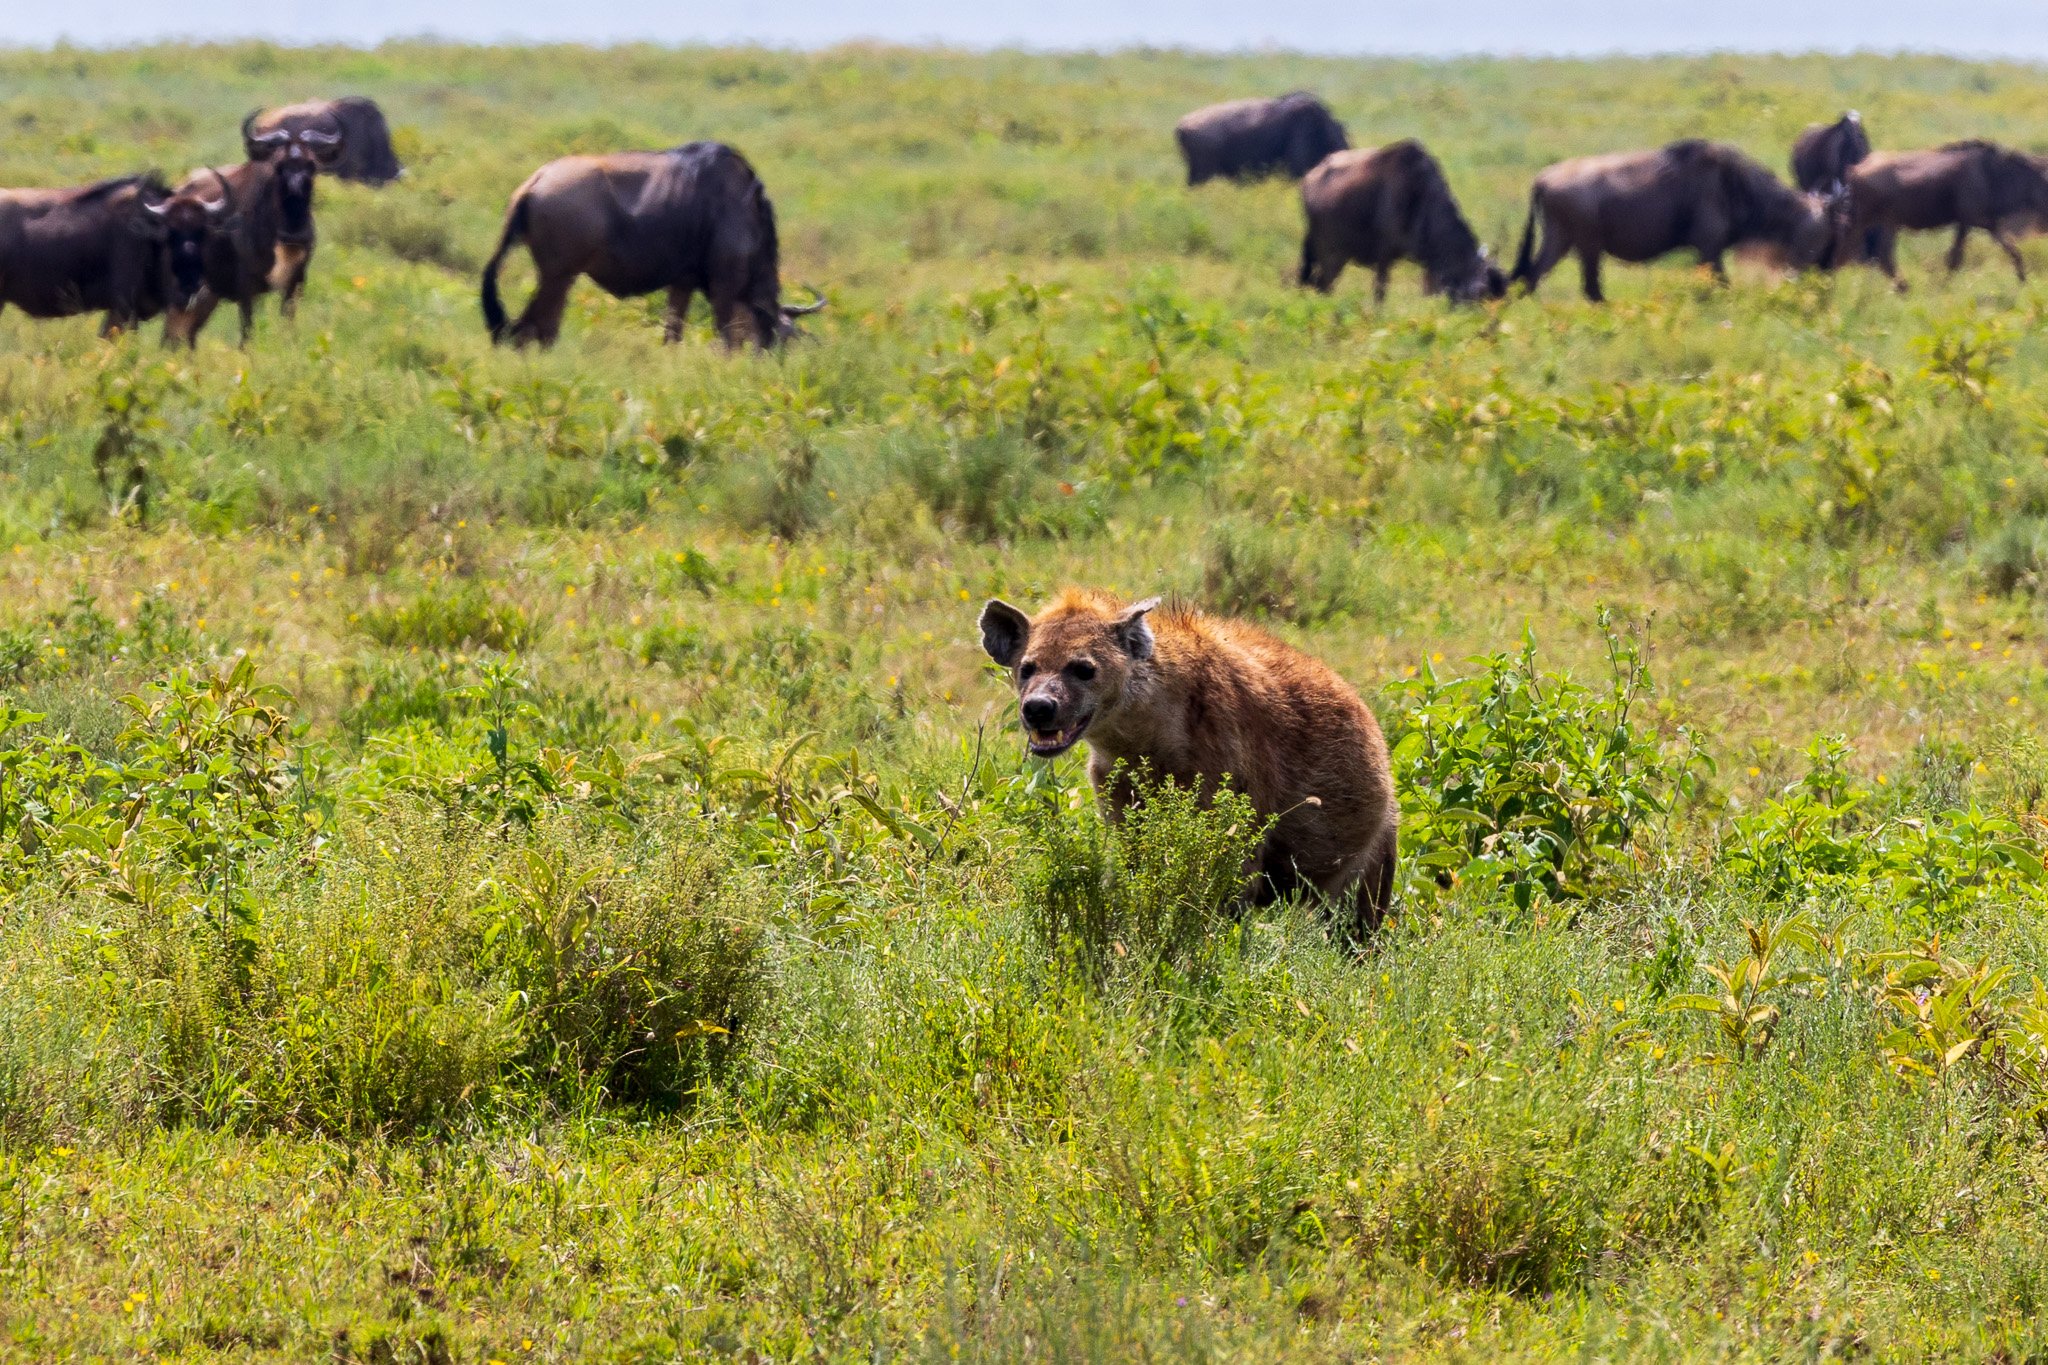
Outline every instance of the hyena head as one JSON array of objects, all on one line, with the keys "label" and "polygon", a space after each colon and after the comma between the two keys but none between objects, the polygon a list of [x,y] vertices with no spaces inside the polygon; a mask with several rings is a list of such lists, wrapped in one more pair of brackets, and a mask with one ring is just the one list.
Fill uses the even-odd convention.
[{"label": "hyena head", "polygon": [[1134,674],[1153,655],[1155,639],[1144,617],[1160,603],[1156,597],[1123,607],[1106,597],[1071,592],[1034,619],[1005,601],[989,600],[979,617],[983,647],[992,659],[1009,671],[1020,698],[1020,713],[1033,755],[1049,759],[1067,750],[1093,725],[1110,724]]}]

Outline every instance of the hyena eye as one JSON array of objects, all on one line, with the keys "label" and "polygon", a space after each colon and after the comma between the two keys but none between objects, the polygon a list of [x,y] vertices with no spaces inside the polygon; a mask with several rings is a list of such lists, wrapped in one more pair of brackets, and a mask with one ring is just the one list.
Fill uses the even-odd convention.
[{"label": "hyena eye", "polygon": [[1068,666],[1067,672],[1076,680],[1082,682],[1092,681],[1097,673],[1097,669],[1093,664],[1083,661],[1078,661]]},{"label": "hyena eye", "polygon": [[1020,680],[1028,680],[1036,674],[1038,670],[1036,663],[1026,662],[1019,667],[1018,674]]}]

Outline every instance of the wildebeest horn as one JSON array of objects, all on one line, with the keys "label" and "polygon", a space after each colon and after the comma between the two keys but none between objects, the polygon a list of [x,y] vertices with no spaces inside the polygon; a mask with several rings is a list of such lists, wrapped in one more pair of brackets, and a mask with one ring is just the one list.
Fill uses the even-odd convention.
[{"label": "wildebeest horn", "polygon": [[213,200],[200,200],[201,207],[209,214],[217,214],[232,207],[233,199],[231,187],[217,168],[207,167],[208,172],[215,180],[220,190],[220,198]]},{"label": "wildebeest horn", "polygon": [[813,286],[803,286],[813,294],[813,301],[804,305],[783,305],[781,309],[784,316],[790,318],[812,314],[822,310],[826,305],[827,301],[824,295]]},{"label": "wildebeest horn", "polygon": [[329,146],[339,144],[343,139],[343,135],[339,132],[330,134],[317,132],[310,130],[304,130],[298,135],[303,141]]},{"label": "wildebeest horn", "polygon": [[259,145],[272,146],[290,142],[293,138],[293,134],[289,130],[280,129],[249,137],[248,141]]},{"label": "wildebeest horn", "polygon": [[141,204],[145,211],[157,217],[163,217],[168,214],[168,200],[151,202],[146,200]]}]

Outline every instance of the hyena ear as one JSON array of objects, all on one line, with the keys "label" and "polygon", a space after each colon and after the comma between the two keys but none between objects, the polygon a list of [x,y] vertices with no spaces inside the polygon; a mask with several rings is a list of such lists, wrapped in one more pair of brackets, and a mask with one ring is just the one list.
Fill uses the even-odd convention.
[{"label": "hyena ear", "polygon": [[1125,609],[1113,622],[1113,632],[1118,644],[1135,659],[1150,659],[1154,652],[1155,638],[1145,616],[1160,605],[1161,599],[1155,596],[1136,603]]},{"label": "hyena ear", "polygon": [[999,599],[991,599],[985,604],[979,619],[982,647],[996,663],[1005,668],[1013,668],[1022,653],[1030,631],[1030,620],[1021,610]]}]

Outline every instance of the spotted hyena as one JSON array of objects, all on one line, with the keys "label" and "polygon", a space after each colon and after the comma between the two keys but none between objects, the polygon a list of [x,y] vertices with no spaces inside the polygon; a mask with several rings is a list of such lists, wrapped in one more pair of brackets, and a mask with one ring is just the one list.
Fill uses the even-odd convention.
[{"label": "spotted hyena", "polygon": [[1012,675],[1031,753],[1050,759],[1086,739],[1091,779],[1113,818],[1135,797],[1129,774],[1141,772],[1210,794],[1226,779],[1273,823],[1257,860],[1253,898],[1265,901],[1306,884],[1318,890],[1363,930],[1376,926],[1389,905],[1396,861],[1397,813],[1386,746],[1375,717],[1353,688],[1325,665],[1248,624],[1149,599],[1129,604],[1102,592],[1071,589],[1034,617],[999,599],[988,602],[979,618],[984,649]]}]

